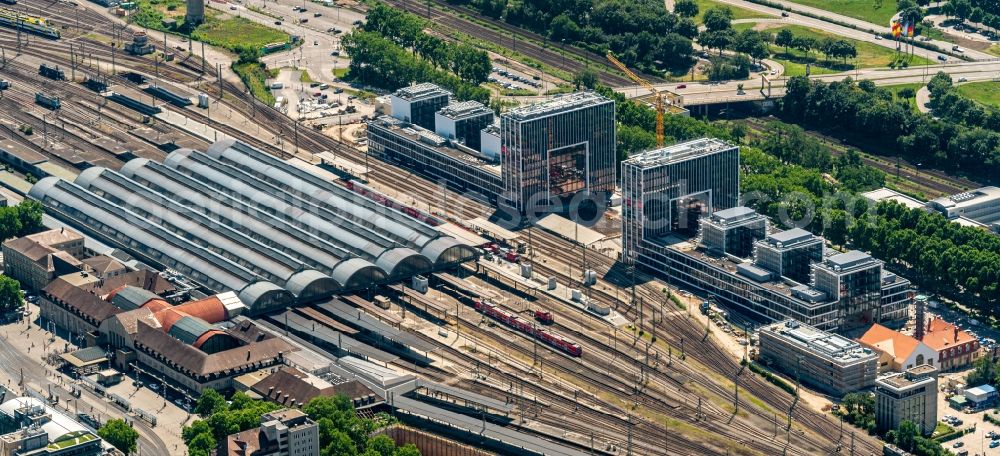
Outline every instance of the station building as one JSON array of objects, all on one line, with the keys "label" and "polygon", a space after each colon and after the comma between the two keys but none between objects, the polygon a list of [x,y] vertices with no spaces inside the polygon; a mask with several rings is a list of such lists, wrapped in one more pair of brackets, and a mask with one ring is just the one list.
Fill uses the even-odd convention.
[{"label": "station building", "polygon": [[823,331],[793,320],[765,325],[759,330],[760,348],[759,356],[761,360],[789,376],[826,393],[838,397],[850,392],[861,390],[871,387],[876,379],[878,354],[845,337]]},{"label": "station building", "polygon": [[44,204],[50,214],[87,234],[161,269],[175,270],[200,284],[206,293],[235,292],[253,315],[322,298],[451,267],[476,257],[476,250],[415,218],[232,139],[216,143],[204,153],[188,149],[173,151],[162,164],[143,159],[130,160],[119,172],[99,167],[89,168],[71,183],[54,177],[41,180],[28,195]]},{"label": "station building", "polygon": [[844,330],[875,322],[898,326],[905,322],[912,297],[910,282],[884,270],[881,262],[862,252],[824,253],[822,239],[801,230],[766,233],[764,219],[750,209],[739,207],[739,147],[714,139],[699,139],[636,155],[622,162],[622,260],[674,283],[703,292],[753,319],[768,321],[790,318],[824,330]]}]

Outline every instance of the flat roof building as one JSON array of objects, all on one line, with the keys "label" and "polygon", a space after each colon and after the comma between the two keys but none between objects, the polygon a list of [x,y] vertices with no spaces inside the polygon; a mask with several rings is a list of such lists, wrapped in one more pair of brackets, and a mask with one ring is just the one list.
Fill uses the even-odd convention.
[{"label": "flat roof building", "polygon": [[643,240],[657,238],[676,231],[691,234],[698,233],[698,220],[702,215],[739,206],[739,147],[717,139],[703,138],[633,155],[622,162],[623,258],[631,262],[638,254],[638,248]]},{"label": "flat roof building", "polygon": [[[480,151],[449,140],[420,127],[406,124],[392,117],[382,116],[368,123],[367,134],[370,154],[379,159],[405,167],[438,182],[442,182],[453,190],[465,193],[470,196],[495,203],[502,192],[503,182],[501,175],[501,166],[497,163],[499,159],[499,151],[489,154],[491,138],[479,131],[480,138],[478,142],[484,150]],[[486,142],[481,141],[485,136]]]},{"label": "flat roof building", "polygon": [[743,258],[750,256],[755,242],[764,238],[767,231],[767,221],[764,216],[749,208],[741,206],[713,212],[709,218],[701,224],[701,231],[702,243],[710,249]]},{"label": "flat roof building", "polygon": [[615,110],[614,101],[592,92],[577,92],[558,96],[544,102],[514,109],[501,115],[501,158],[504,186],[503,198],[509,206],[522,213],[549,208],[554,204],[567,208],[575,195],[581,192],[606,198],[610,196],[615,189],[616,139]]},{"label": "flat roof building", "polygon": [[811,278],[811,265],[822,260],[823,256],[823,240],[809,232],[800,228],[795,228],[769,235],[763,240],[755,243],[754,258],[754,264],[758,266],[769,270],[781,277],[786,277],[799,283],[809,283]]},{"label": "flat roof building", "polygon": [[938,371],[934,366],[920,365],[899,373],[893,374],[878,378],[875,383],[876,408],[875,412],[876,429],[881,432],[897,429],[902,422],[907,420],[913,422],[923,435],[931,435],[935,431],[937,423],[937,379]]},{"label": "flat roof building", "polygon": [[418,125],[429,130],[435,130],[435,116],[438,111],[448,105],[451,93],[444,89],[432,83],[423,83],[401,88],[391,95],[391,103],[392,115],[398,119]]},{"label": "flat roof building", "polygon": [[[734,209],[704,223],[711,225],[708,236],[702,235],[703,246],[694,241],[691,227],[698,227],[700,217],[739,206],[739,148],[715,139],[701,139],[632,156],[622,163],[622,260],[670,281],[704,291],[718,301],[756,320],[769,321],[791,318],[825,330],[836,330],[864,317],[888,324],[904,324],[911,300],[910,282],[881,269],[881,261],[862,262],[866,266],[875,265],[871,271],[854,264],[822,277],[821,287],[813,279],[814,261],[822,261],[823,240],[800,229],[774,234],[755,244],[758,255],[754,262],[737,260],[749,256],[745,248],[729,247],[729,258],[718,255],[725,238],[710,235],[731,223],[738,227],[743,220],[759,224],[760,216],[745,208]],[[731,237],[741,242],[763,237],[758,228],[745,238]],[[833,264],[851,259],[849,255],[828,260]],[[829,284],[844,283],[850,290],[841,290]],[[865,271],[853,276],[856,267]]]},{"label": "flat roof building", "polygon": [[824,261],[813,264],[813,287],[823,292],[838,302],[836,310],[840,328],[845,329],[861,326],[880,321],[882,280],[882,262],[861,251],[853,250],[848,252],[829,256]]},{"label": "flat roof building", "polygon": [[466,101],[451,104],[442,109],[435,114],[435,132],[446,139],[459,141],[467,147],[477,151],[481,150],[481,131],[494,122],[494,114],[492,110],[477,101]]},{"label": "flat roof building", "polygon": [[948,219],[967,218],[987,226],[1000,222],[1000,187],[988,186],[932,200],[927,203],[926,208],[939,212]]},{"label": "flat roof building", "polygon": [[760,358],[764,361],[787,375],[828,394],[840,397],[847,393],[868,388],[874,384],[877,372],[877,354],[852,340],[808,326],[793,320],[765,325],[759,330],[760,350]]}]

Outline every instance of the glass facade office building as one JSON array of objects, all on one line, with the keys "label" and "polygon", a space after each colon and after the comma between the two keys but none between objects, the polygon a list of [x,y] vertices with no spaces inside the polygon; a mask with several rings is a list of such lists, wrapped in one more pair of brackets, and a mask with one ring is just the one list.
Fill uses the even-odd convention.
[{"label": "glass facade office building", "polygon": [[714,138],[703,138],[642,153],[629,158],[622,163],[623,258],[627,260],[633,259],[642,240],[660,237],[675,231],[684,231],[690,234],[696,233],[701,212],[710,213],[736,207],[739,203],[739,147]]},{"label": "glass facade office building", "polygon": [[509,205],[520,212],[556,205],[556,209],[564,208],[578,193],[587,192],[606,199],[613,191],[616,183],[615,168],[616,159],[615,150],[616,130],[614,118],[614,102],[592,92],[580,92],[557,97],[542,103],[512,110],[501,116],[501,161],[504,184],[504,198]]}]

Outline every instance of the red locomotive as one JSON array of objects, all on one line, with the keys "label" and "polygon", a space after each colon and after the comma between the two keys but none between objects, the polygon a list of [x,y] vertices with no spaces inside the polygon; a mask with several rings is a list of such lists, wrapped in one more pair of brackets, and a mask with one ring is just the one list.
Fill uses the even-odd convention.
[{"label": "red locomotive", "polygon": [[534,310],[534,318],[543,324],[550,325],[555,321],[550,311]]},{"label": "red locomotive", "polygon": [[[476,310],[518,331],[538,339],[550,345],[573,356],[578,357],[582,355],[582,348],[574,342],[560,335],[535,326],[530,322],[520,318],[515,314],[506,311],[486,301],[478,300],[475,303]],[[541,312],[548,315],[548,317],[551,321],[551,315],[547,312]],[[537,319],[540,311],[536,311],[536,317]]]}]

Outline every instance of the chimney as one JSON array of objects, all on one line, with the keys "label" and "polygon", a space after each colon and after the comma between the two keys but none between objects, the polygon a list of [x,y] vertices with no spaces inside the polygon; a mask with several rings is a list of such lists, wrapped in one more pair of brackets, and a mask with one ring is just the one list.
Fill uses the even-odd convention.
[{"label": "chimney", "polygon": [[921,299],[917,299],[915,303],[915,318],[916,326],[914,334],[914,338],[921,341],[924,337],[925,333],[925,329],[923,325],[924,318],[925,314],[925,300]]},{"label": "chimney", "polygon": [[248,363],[251,358],[251,351],[249,350],[248,349],[246,361],[247,359]]},{"label": "chimney", "polygon": [[959,328],[956,326],[954,326],[954,340],[957,344],[959,332]]}]

